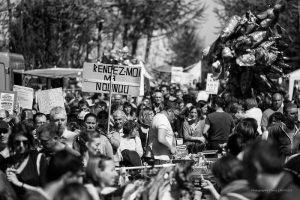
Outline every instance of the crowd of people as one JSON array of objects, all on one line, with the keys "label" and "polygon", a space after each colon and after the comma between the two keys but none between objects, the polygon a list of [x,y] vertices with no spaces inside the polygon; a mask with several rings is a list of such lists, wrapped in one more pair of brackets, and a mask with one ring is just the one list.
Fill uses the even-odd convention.
[{"label": "crowd of people", "polygon": [[[300,101],[288,101],[282,93],[274,93],[271,98],[260,98],[236,99],[224,90],[218,95],[207,95],[200,83],[193,88],[171,84],[164,84],[146,93],[142,99],[130,98],[118,94],[112,95],[111,106],[105,94],[92,94],[79,91],[65,90],[65,107],[53,107],[49,114],[41,113],[34,102],[33,109],[25,109],[18,113],[9,114],[7,110],[0,109],[0,199],[45,199],[50,200],[79,199],[96,200],[109,198],[111,193],[121,193],[121,198],[132,198],[125,194],[133,193],[141,183],[133,182],[115,190],[117,175],[115,167],[153,165],[170,163],[176,154],[176,147],[182,141],[190,154],[196,154],[205,150],[214,150],[223,156],[214,163],[212,169],[216,185],[209,180],[202,180],[202,189],[210,192],[217,199],[298,199],[300,195],[300,168],[299,161],[300,139],[298,111]],[[185,182],[191,181],[185,173]],[[188,195],[189,199],[197,197],[194,195]]]}]

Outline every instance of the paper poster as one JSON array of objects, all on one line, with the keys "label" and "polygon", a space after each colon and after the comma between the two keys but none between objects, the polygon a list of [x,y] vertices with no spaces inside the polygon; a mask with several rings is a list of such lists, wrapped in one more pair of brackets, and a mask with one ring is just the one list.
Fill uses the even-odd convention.
[{"label": "paper poster", "polygon": [[32,88],[16,85],[13,86],[13,91],[17,92],[17,94],[18,98],[17,98],[19,105],[22,109],[32,109],[33,101],[34,92]]},{"label": "paper poster", "polygon": [[171,72],[171,83],[181,83],[182,76],[183,72],[183,67],[172,67]]},{"label": "paper poster", "polygon": [[212,73],[208,73],[207,76],[206,88],[206,92],[209,94],[218,94],[219,82],[218,80],[214,80],[212,77]]},{"label": "paper poster", "polygon": [[39,106],[39,111],[45,114],[49,114],[51,109],[55,107],[59,106],[64,108],[64,100],[62,88],[54,88],[56,89],[45,90],[39,91],[36,93],[38,106]]},{"label": "paper poster", "polygon": [[13,114],[13,110],[15,109],[16,104],[17,94],[16,92],[8,91],[0,91],[0,109],[8,110],[9,114]]}]

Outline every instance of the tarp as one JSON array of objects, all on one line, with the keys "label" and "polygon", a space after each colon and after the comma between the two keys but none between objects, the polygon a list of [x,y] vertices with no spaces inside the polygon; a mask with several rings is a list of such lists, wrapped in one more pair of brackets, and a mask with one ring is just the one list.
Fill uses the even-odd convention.
[{"label": "tarp", "polygon": [[194,80],[195,78],[197,81],[201,81],[202,71],[202,64],[201,59],[200,61],[185,68],[184,68],[183,72],[187,73],[192,74]]},{"label": "tarp", "polygon": [[295,80],[300,81],[300,69],[299,69],[297,70],[296,70],[288,74],[289,80],[289,100],[292,100],[294,87],[295,81]]},{"label": "tarp", "polygon": [[23,74],[27,75],[43,77],[50,78],[72,78],[81,77],[83,69],[75,68],[50,68],[46,69],[39,69],[23,71],[25,72]]}]

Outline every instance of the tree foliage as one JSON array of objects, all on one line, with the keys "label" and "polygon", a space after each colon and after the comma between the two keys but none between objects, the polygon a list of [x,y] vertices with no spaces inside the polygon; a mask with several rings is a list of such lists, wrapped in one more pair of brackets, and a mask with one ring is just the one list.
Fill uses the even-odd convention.
[{"label": "tree foliage", "polygon": [[[285,52],[288,56],[292,57],[299,61],[300,53],[299,55],[300,45],[300,28],[299,13],[298,9],[300,5],[299,6],[298,0],[283,0],[285,7],[284,12],[280,13],[279,24],[287,31],[283,35],[288,43],[291,44],[287,52]],[[230,16],[237,15],[242,16],[245,12],[249,10],[256,14],[268,9],[269,7],[274,5],[278,0],[268,0],[264,1],[258,0],[250,0],[252,1],[244,0],[214,0],[222,7],[214,10],[219,18],[222,25],[224,25]]]},{"label": "tree foliage", "polygon": [[65,67],[69,66],[76,67],[82,66],[84,60],[87,54],[90,52],[93,45],[93,28],[96,26],[98,18],[98,14],[93,1],[79,1],[67,0],[63,1],[55,0],[46,0],[42,1],[36,0],[23,0],[16,8],[14,12],[14,21],[12,22],[11,33],[11,47],[14,52],[22,53],[28,62],[35,65],[50,66],[56,65]]},{"label": "tree foliage", "polygon": [[35,67],[39,66],[46,67],[55,65],[61,67],[80,67],[89,57],[94,48],[98,48],[99,55],[100,43],[105,50],[111,50],[119,43],[130,48],[133,55],[135,55],[137,50],[138,42],[141,38],[148,38],[146,50],[150,48],[152,38],[160,35],[172,33],[192,20],[201,20],[205,7],[199,0],[174,0],[170,1],[152,0],[41,0],[21,0],[12,10],[12,19],[10,25],[10,49],[14,52],[23,54],[26,60],[31,67]]},{"label": "tree foliage", "polygon": [[170,39],[170,47],[174,54],[171,65],[176,66],[186,67],[191,65],[199,61],[201,57],[204,46],[203,41],[197,36],[199,35],[196,27],[192,25],[188,24],[190,25],[186,25],[176,32]]}]

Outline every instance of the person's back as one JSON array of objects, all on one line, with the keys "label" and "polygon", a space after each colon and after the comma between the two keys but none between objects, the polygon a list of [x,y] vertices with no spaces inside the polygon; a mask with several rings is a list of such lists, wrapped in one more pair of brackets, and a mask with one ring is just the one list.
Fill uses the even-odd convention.
[{"label": "person's back", "polygon": [[216,142],[221,144],[226,142],[228,138],[230,133],[234,126],[234,121],[232,117],[232,116],[225,112],[215,112],[208,115],[205,123],[210,125],[210,128],[208,132],[208,141],[211,142]]}]

